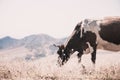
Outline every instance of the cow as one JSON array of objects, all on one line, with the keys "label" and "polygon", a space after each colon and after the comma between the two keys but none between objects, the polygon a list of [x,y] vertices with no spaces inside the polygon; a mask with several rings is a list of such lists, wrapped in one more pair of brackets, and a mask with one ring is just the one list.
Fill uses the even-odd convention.
[{"label": "cow", "polygon": [[111,49],[110,48],[106,48],[106,45],[110,46],[111,45],[114,47],[111,50],[115,47],[119,48],[118,49],[114,51],[120,51],[120,17],[106,17],[108,18],[98,19],[100,20],[89,19],[85,19],[77,24],[73,31],[71,35],[63,45],[58,46],[56,47],[60,47],[59,48],[57,52],[59,56],[58,57],[58,62],[60,65],[64,65],[64,63],[66,63],[69,59],[72,54],[77,51],[78,52],[77,56],[78,58],[78,62],[82,61],[81,60],[82,55],[85,54],[91,53],[91,60],[93,64],[95,64],[96,58],[96,51],[98,47],[98,46],[102,46],[104,49],[109,50]]}]

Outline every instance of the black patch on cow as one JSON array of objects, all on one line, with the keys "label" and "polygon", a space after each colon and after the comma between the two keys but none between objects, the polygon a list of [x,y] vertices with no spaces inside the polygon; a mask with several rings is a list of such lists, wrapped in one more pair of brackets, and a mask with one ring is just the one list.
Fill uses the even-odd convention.
[{"label": "black patch on cow", "polygon": [[97,36],[96,35],[96,34],[90,31],[88,31],[83,34],[84,35],[82,39],[84,40],[82,41],[89,42],[91,45],[96,43]]},{"label": "black patch on cow", "polygon": [[77,24],[74,30],[80,30],[80,29],[82,22],[81,22]]},{"label": "black patch on cow", "polygon": [[120,21],[113,21],[107,24],[102,24],[101,22],[100,26],[101,30],[99,32],[101,38],[106,41],[119,45],[120,43]]},{"label": "black patch on cow", "polygon": [[87,49],[89,47],[87,43],[88,41],[93,48],[94,48],[94,45],[96,49],[96,38],[97,38],[96,34],[90,31],[88,31],[85,33],[84,34],[84,35],[81,39],[80,36],[80,30],[79,32],[72,36],[67,45],[65,48],[64,53],[66,54],[67,58],[68,59],[69,59],[71,54],[70,51],[72,49],[74,49],[74,51],[78,51],[79,53],[78,52],[78,57],[81,57],[83,55],[83,51]]}]

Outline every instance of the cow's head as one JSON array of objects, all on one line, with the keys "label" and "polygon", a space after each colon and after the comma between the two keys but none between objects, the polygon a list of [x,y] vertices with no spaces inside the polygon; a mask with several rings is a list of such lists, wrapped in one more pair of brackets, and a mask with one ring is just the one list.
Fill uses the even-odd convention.
[{"label": "cow's head", "polygon": [[59,48],[57,52],[58,56],[59,54],[58,59],[58,63],[60,66],[64,64],[65,61],[67,61],[66,54],[64,52],[65,48],[64,45],[55,45],[54,43],[54,46]]}]

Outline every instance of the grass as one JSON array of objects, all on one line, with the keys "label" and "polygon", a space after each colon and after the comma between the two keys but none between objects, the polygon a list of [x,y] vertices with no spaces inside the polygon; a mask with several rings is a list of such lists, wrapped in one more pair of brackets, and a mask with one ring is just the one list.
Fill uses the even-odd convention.
[{"label": "grass", "polygon": [[[104,66],[101,67],[96,69],[95,71],[91,69],[85,69],[87,68],[78,67],[81,69],[76,68],[73,70],[74,69],[70,69],[66,70],[67,67],[58,67],[58,68],[53,65],[53,67],[49,65],[44,66],[43,64],[38,61],[39,62],[28,62],[23,61],[19,62],[7,63],[0,64],[0,80],[119,80],[120,78],[120,64],[112,65],[108,67]],[[52,69],[54,68],[56,69]]]},{"label": "grass", "polygon": [[[91,55],[88,55],[82,56],[82,62],[80,63],[78,63],[78,57],[77,59],[76,54],[72,56],[71,57],[71,58],[64,66],[60,67],[57,64],[57,55],[54,55],[43,58],[36,60],[30,61],[26,61],[23,59],[19,59],[17,58],[13,60],[9,61],[0,61],[0,80],[120,80],[120,53],[107,52],[103,51],[98,51],[96,65],[95,70],[93,67],[90,58]],[[84,64],[84,66],[80,65],[83,64]],[[107,53],[109,54],[106,54]]]}]

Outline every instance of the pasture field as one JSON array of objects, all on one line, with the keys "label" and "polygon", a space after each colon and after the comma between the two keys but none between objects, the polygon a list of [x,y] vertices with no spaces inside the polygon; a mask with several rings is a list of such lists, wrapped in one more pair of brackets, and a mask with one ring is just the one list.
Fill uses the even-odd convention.
[{"label": "pasture field", "polygon": [[[91,58],[90,54],[83,55],[82,58],[82,62],[80,63],[78,63],[77,54],[72,55],[70,59],[64,66],[60,67],[58,66],[57,61],[57,54],[51,55],[40,59],[28,61],[26,61],[23,59],[16,59],[7,61],[1,60],[0,63],[0,80],[120,80],[120,52],[113,52],[102,50],[98,50],[97,53],[97,58],[95,68],[93,65],[90,59]],[[1,53],[0,55],[2,55]]]}]

